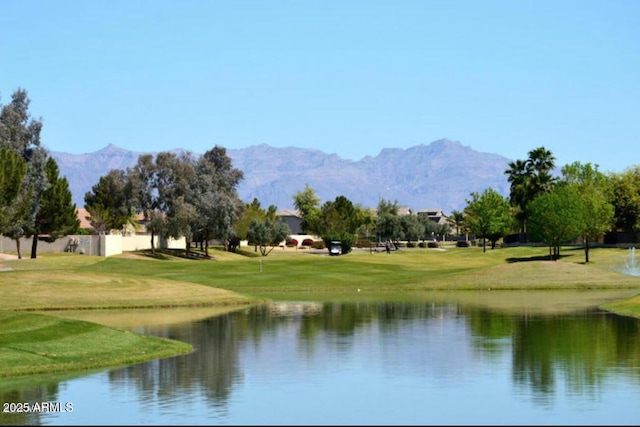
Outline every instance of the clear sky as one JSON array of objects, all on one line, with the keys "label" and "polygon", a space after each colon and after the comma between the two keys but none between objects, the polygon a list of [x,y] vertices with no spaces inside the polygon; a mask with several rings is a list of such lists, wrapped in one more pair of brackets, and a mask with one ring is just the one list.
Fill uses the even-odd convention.
[{"label": "clear sky", "polygon": [[541,145],[554,152],[559,166],[575,161],[597,163],[602,171],[621,171],[640,162],[640,1],[634,0],[377,1],[179,0],[0,0],[0,103],[6,104],[17,87],[29,91],[31,116],[44,119],[43,144],[50,150],[74,153],[94,152],[110,144],[136,151],[159,151],[182,147],[199,154],[217,145],[234,150],[264,143],[278,147],[313,148],[354,160],[377,155],[383,148],[407,148],[447,137],[479,151],[500,154],[512,159],[526,159],[528,151]]}]

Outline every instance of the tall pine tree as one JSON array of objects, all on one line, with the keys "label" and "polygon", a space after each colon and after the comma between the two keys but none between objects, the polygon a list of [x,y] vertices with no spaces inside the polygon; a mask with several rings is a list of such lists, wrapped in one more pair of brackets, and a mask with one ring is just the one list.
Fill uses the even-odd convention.
[{"label": "tall pine tree", "polygon": [[59,177],[59,169],[55,160],[49,156],[45,165],[45,171],[50,187],[44,191],[40,204],[40,208],[37,213],[33,230],[33,237],[31,253],[31,258],[36,258],[37,254],[37,244],[38,240],[41,235],[47,235],[47,240],[51,242],[65,236],[77,233],[80,225],[80,221],[77,217],[77,207],[72,201],[72,196],[66,177]]},{"label": "tall pine tree", "polygon": [[13,93],[9,104],[0,106],[0,148],[5,148],[13,151],[21,157],[26,163],[27,168],[18,199],[18,204],[14,209],[14,214],[11,223],[1,232],[6,236],[15,240],[19,259],[22,258],[20,246],[20,238],[32,236],[36,218],[44,192],[50,186],[46,178],[45,165],[48,156],[45,149],[40,145],[40,135],[42,127],[42,119],[33,119],[29,112],[30,101],[26,90],[18,89]]}]

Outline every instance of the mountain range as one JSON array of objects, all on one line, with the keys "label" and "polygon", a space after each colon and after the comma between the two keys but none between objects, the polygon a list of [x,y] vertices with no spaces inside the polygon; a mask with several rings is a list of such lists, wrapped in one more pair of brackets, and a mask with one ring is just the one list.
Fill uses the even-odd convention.
[{"label": "mountain range", "polygon": [[[504,196],[509,195],[509,185],[504,172],[512,160],[497,154],[479,152],[456,141],[441,139],[428,144],[417,145],[406,149],[385,148],[375,157],[367,156],[357,161],[343,159],[335,154],[328,154],[316,149],[306,149],[293,147],[279,148],[263,144],[240,149],[226,149],[234,167],[243,171],[244,178],[237,187],[240,198],[248,204],[256,197],[264,208],[274,204],[279,209],[293,209],[295,193],[304,190],[306,185],[313,189],[321,204],[343,195],[355,204],[376,208],[381,198],[416,211],[428,209],[441,209],[446,214],[463,209],[472,192],[482,192],[490,186]],[[61,176],[67,177],[74,202],[79,207],[84,207],[84,195],[105,175],[112,169],[125,169],[136,164],[139,155],[153,152],[135,152],[111,145],[92,153],[78,154],[50,151],[50,155],[57,161]],[[179,153],[185,149],[171,150]]]}]

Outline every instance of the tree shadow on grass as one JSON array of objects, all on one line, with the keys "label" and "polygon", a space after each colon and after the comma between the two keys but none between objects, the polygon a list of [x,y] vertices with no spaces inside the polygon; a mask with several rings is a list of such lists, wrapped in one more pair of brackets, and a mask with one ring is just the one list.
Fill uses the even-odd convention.
[{"label": "tree shadow on grass", "polygon": [[[509,263],[523,262],[536,261],[549,261],[554,260],[548,255],[536,255],[538,256],[524,257],[512,257],[505,259]],[[554,259],[557,261],[561,258],[565,258],[571,255],[564,255],[561,253],[558,258]]]},{"label": "tree shadow on grass", "polygon": [[139,254],[146,257],[161,260],[167,260],[178,257],[178,258],[198,260],[208,260],[212,258],[212,257],[196,251],[189,251],[188,253],[183,249],[156,249],[154,254],[151,250],[140,251]]}]

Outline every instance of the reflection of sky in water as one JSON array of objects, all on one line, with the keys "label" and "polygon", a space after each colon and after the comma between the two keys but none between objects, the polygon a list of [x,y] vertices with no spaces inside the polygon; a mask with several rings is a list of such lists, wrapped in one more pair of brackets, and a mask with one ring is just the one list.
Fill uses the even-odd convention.
[{"label": "reflection of sky in water", "polygon": [[[506,394],[512,388],[509,370],[497,376],[492,366],[487,366],[475,358],[462,319],[438,319],[407,321],[397,330],[382,332],[376,321],[358,328],[349,346],[345,348],[336,343],[343,337],[325,336],[314,341],[315,348],[306,354],[307,363],[313,370],[304,373],[308,381],[302,382],[297,377],[300,364],[296,359],[296,353],[300,350],[290,338],[291,331],[281,329],[267,340],[262,342],[259,349],[252,348],[244,352],[245,380],[255,383],[246,399],[256,401],[257,410],[271,411],[279,403],[269,398],[269,390],[286,384],[288,405],[297,408],[292,414],[283,409],[282,418],[277,418],[277,423],[295,423],[296,419],[308,419],[311,423],[384,424],[412,423],[417,424],[447,423],[452,421],[472,424],[487,407],[495,409],[495,402],[489,405],[479,396],[486,395],[487,381],[491,381],[491,393]],[[238,410],[239,423],[251,423],[250,417],[244,419]],[[296,330],[295,324],[288,324],[287,329]],[[464,421],[465,411],[470,411],[469,418]],[[464,412],[459,409],[461,404],[465,406]],[[308,418],[299,418],[303,412]]]},{"label": "reflection of sky in water", "polygon": [[[413,319],[398,319],[383,323],[378,319],[357,324],[351,335],[320,328],[311,338],[301,336],[301,317],[290,317],[254,338],[250,332],[242,335],[237,351],[238,372],[233,381],[229,397],[222,405],[212,401],[211,393],[198,381],[191,382],[189,388],[179,385],[166,395],[152,386],[143,390],[136,375],[110,375],[105,372],[61,383],[57,401],[74,403],[74,412],[70,414],[50,414],[43,417],[43,424],[87,425],[202,424],[342,425],[347,424],[436,424],[497,425],[548,424],[552,425],[623,424],[637,425],[640,421],[640,372],[620,368],[609,370],[603,380],[593,387],[573,388],[559,367],[555,366],[553,393],[540,395],[513,379],[513,350],[509,339],[498,339],[499,352],[493,347],[485,351],[477,346],[479,338],[471,334],[466,317],[446,310],[441,316]],[[150,362],[150,369],[161,375],[162,361]]]}]

